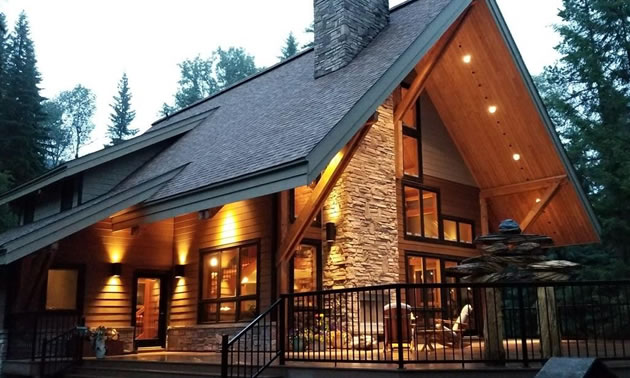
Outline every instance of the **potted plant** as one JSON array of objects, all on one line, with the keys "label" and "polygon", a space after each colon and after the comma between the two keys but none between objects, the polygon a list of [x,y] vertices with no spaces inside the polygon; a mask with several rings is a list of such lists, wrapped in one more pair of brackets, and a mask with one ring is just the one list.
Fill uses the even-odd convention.
[{"label": "potted plant", "polygon": [[96,358],[101,359],[105,357],[106,352],[107,328],[103,326],[98,327],[90,330],[89,339],[90,337],[90,343],[95,354]]},{"label": "potted plant", "polygon": [[304,336],[298,333],[292,332],[289,336],[289,346],[293,352],[303,352],[305,349],[305,343]]}]

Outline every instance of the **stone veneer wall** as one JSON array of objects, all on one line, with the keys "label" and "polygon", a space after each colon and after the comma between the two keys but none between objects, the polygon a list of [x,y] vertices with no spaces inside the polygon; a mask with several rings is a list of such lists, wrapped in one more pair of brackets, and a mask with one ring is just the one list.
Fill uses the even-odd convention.
[{"label": "stone veneer wall", "polygon": [[395,131],[393,123],[393,104],[391,96],[378,110],[379,120],[372,127],[329,196],[324,206],[325,222],[332,221],[337,224],[337,238],[335,243],[324,251],[323,274],[323,285],[325,289],[356,287],[399,282],[399,264],[396,189],[395,152]]},{"label": "stone veneer wall", "polygon": [[315,78],[337,70],[348,64],[389,22],[389,0],[314,0],[314,28]]},{"label": "stone veneer wall", "polygon": [[[220,351],[222,335],[226,334],[231,337],[242,330],[249,323],[233,323],[224,325],[220,324],[181,326],[169,327],[167,333],[167,350],[172,351],[209,351],[216,352]],[[266,330],[262,327],[254,329],[268,339],[275,334],[275,324],[268,325]],[[247,333],[247,348],[251,348],[251,333]],[[257,335],[253,342],[254,346],[258,345],[260,340]],[[245,343],[245,338],[241,340]]]}]

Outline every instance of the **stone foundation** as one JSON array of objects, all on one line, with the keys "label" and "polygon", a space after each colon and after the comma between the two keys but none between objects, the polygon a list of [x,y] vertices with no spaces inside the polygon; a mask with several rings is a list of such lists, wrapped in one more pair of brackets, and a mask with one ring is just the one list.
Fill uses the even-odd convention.
[{"label": "stone foundation", "polygon": [[329,196],[324,206],[325,222],[334,222],[337,226],[337,240],[324,254],[323,285],[325,289],[357,287],[399,282],[399,264],[396,189],[395,148],[395,129],[393,123],[393,104],[391,97],[378,109],[379,119],[371,128]]},{"label": "stone foundation", "polygon": [[[167,333],[167,350],[172,351],[207,351],[218,352],[221,348],[221,339],[224,334],[232,336],[242,330],[249,323],[237,323],[233,324],[223,324],[201,325],[185,326],[169,327]],[[275,326],[270,326],[264,333],[269,340],[270,335],[275,334]],[[253,343],[256,347],[260,342],[256,336]],[[263,327],[260,327],[260,333],[263,334]],[[250,348],[249,338],[248,340],[248,348]]]}]

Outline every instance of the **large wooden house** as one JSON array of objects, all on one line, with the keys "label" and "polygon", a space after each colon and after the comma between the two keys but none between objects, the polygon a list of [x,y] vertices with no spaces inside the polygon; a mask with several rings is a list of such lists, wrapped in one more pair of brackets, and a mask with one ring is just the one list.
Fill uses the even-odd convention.
[{"label": "large wooden house", "polygon": [[153,124],[147,132],[121,144],[72,160],[1,196],[0,203],[9,203],[20,215],[20,225],[0,236],[0,350],[11,353],[11,332],[32,313],[69,313],[84,318],[88,327],[116,328],[127,352],[157,345],[169,351],[218,351],[222,334],[235,334],[283,294],[408,282],[420,284],[449,282],[444,269],[477,254],[472,241],[479,235],[495,232],[500,220],[514,218],[525,232],[550,236],[558,247],[599,242],[598,224],[494,0],[412,0],[390,10],[387,0],[315,0],[315,46]]}]

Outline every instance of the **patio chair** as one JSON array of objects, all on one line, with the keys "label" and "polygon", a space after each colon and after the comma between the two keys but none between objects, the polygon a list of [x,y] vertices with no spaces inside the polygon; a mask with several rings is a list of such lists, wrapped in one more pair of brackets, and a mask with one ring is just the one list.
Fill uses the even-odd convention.
[{"label": "patio chair", "polygon": [[[397,348],[400,342],[404,348],[415,349],[414,326],[414,320],[412,311],[412,307],[405,303],[401,304],[401,319],[398,319],[397,303],[391,303],[385,306],[384,305],[385,339],[384,349],[386,349],[388,345]],[[398,334],[398,322],[401,321],[401,335]]]},{"label": "patio chair", "polygon": [[463,307],[457,319],[453,321],[447,320],[439,320],[436,326],[437,330],[437,341],[444,346],[453,347],[463,347],[463,332],[468,329],[470,317],[474,308],[469,304],[463,305]]}]

